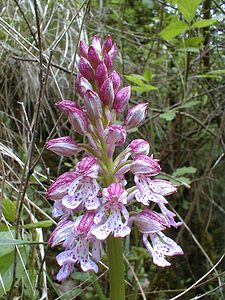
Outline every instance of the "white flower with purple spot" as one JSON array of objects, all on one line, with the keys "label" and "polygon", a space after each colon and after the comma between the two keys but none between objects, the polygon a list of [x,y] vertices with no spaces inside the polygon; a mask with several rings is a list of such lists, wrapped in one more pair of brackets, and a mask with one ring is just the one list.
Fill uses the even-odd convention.
[{"label": "white flower with purple spot", "polygon": [[[107,188],[103,189],[103,193],[102,204],[94,219],[95,224],[101,224],[97,226],[92,230],[92,234],[99,240],[105,240],[111,233],[115,237],[124,237],[130,233],[130,228],[128,225],[129,218],[129,214],[125,206],[127,203],[127,192],[125,191],[120,183],[113,183]],[[109,211],[109,215],[108,218],[106,217],[107,211]],[[122,220],[122,215],[126,221],[124,223]],[[105,222],[102,224],[100,223]]]}]

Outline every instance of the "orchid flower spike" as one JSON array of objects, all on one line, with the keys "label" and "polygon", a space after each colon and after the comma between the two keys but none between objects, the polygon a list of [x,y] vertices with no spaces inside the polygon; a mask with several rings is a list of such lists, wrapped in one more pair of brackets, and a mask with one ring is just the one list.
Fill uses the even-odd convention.
[{"label": "orchid flower spike", "polygon": [[[155,264],[161,267],[169,266],[168,256],[180,255],[184,251],[171,239],[162,232],[172,226],[176,228],[182,224],[175,221],[176,215],[167,208],[168,201],[166,197],[173,194],[177,191],[177,187],[168,181],[154,177],[160,174],[161,168],[159,161],[150,152],[150,144],[142,138],[127,142],[127,131],[144,123],[147,112],[148,102],[140,103],[130,108],[131,86],[123,87],[121,75],[112,67],[117,54],[117,47],[109,34],[101,44],[99,36],[95,35],[90,46],[81,41],[79,46],[80,52],[80,59],[76,81],[77,94],[80,99],[79,104],[71,100],[63,100],[55,104],[68,118],[77,141],[68,136],[57,138],[47,141],[46,148],[58,155],[71,158],[79,152],[83,151],[76,160],[75,167],[68,172],[61,174],[47,189],[46,197],[53,202],[53,217],[60,218],[58,224],[48,240],[51,247],[61,245],[63,251],[57,255],[56,259],[60,267],[59,271],[56,277],[57,281],[64,281],[78,266],[84,271],[92,270],[98,273],[98,263],[101,258],[101,246],[108,240],[120,239],[129,235],[133,226],[136,226],[142,236],[143,242]],[[132,201],[132,209],[138,211],[130,213],[130,201]],[[119,250],[111,249],[108,242],[108,251]],[[155,212],[151,207],[158,208]],[[129,178],[129,188],[126,187]],[[123,270],[119,272],[123,275]]]}]

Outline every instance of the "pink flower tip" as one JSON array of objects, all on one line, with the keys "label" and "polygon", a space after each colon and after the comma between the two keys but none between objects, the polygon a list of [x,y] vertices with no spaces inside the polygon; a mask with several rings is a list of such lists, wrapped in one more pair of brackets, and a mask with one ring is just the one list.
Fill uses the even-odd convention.
[{"label": "pink flower tip", "polygon": [[120,113],[124,111],[127,105],[130,98],[131,92],[131,87],[129,86],[125,87],[124,87],[121,89],[116,93],[113,105],[113,107],[117,113]]},{"label": "pink flower tip", "polygon": [[78,144],[71,138],[67,136],[66,137],[62,137],[49,140],[46,144],[46,148],[51,151],[55,153],[60,156],[65,156],[69,157],[76,154],[78,152],[79,148]]},{"label": "pink flower tip", "polygon": [[134,128],[134,127],[138,127],[144,120],[146,116],[147,108],[148,104],[146,103],[141,103],[143,104],[139,104],[128,110],[128,112],[125,118],[124,124],[125,123],[127,129]]}]

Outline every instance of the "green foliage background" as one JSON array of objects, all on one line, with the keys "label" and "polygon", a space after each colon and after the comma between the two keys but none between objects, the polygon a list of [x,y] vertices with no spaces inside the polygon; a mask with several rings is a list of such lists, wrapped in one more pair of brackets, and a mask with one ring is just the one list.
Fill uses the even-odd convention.
[{"label": "green foliage background", "polygon": [[[80,39],[91,40],[92,35],[98,33],[103,39],[106,34],[111,34],[119,49],[116,68],[124,77],[124,85],[132,84],[132,96],[131,105],[144,101],[149,101],[148,117],[138,131],[129,131],[128,142],[135,138],[143,138],[149,141],[155,157],[160,159],[163,172],[160,176],[176,183],[179,187],[178,193],[168,199],[185,224],[180,230],[170,230],[167,234],[178,240],[184,251],[184,256],[172,258],[172,267],[164,270],[154,266],[148,253],[142,246],[140,236],[135,232],[125,242],[127,290],[127,299],[224,299],[224,230],[225,226],[224,183],[224,109],[225,77],[224,29],[225,6],[221,0],[177,0],[69,1],[31,1],[3,0],[0,9],[0,55],[1,59],[0,76],[0,159],[1,199],[0,252],[0,299],[10,299],[14,296],[19,299],[102,299],[99,285],[103,286],[103,292],[107,294],[108,280],[105,255],[99,274],[83,273],[78,269],[63,285],[54,281],[58,267],[54,258],[60,249],[49,249],[46,243],[55,223],[51,218],[51,203],[45,199],[45,191],[51,180],[63,172],[73,168],[76,161],[67,157],[62,160],[44,149],[45,139],[67,135],[80,139],[71,131],[70,126],[55,108],[54,103],[63,98],[79,101],[74,84],[76,72],[76,58],[77,46]],[[221,258],[216,268],[198,282]],[[18,252],[16,265],[14,258],[15,245]],[[44,82],[44,89],[40,94],[41,84],[40,77]],[[41,27],[37,26],[37,10]],[[38,63],[42,53],[42,68]],[[41,51],[38,37],[41,33]]]}]

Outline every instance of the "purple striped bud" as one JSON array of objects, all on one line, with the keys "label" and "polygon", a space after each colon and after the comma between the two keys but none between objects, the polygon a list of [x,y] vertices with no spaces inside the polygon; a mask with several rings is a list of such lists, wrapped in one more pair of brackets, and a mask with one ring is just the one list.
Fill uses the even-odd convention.
[{"label": "purple striped bud", "polygon": [[88,128],[88,122],[87,117],[83,110],[77,107],[77,105],[71,101],[67,100],[64,100],[58,103],[57,104],[58,109],[59,108],[67,114],[69,118],[69,120],[73,127],[77,132],[81,134],[85,134],[87,132]]},{"label": "purple striped bud", "polygon": [[87,60],[83,57],[81,57],[79,65],[79,70],[82,75],[88,80],[94,80],[95,78],[95,76],[93,68],[92,69],[91,65],[88,60]]},{"label": "purple striped bud", "polygon": [[60,109],[67,114],[73,109],[75,108],[80,109],[82,108],[77,104],[74,102],[70,100],[63,100],[55,104],[56,107]]},{"label": "purple striped bud", "polygon": [[101,45],[99,38],[99,36],[98,35],[94,35],[93,37],[91,46],[93,46],[100,54],[102,50]]},{"label": "purple striped bud", "polygon": [[114,93],[112,80],[109,78],[107,78],[102,85],[99,92],[101,101],[106,105],[111,105],[113,103],[114,97]]},{"label": "purple striped bud", "polygon": [[104,62],[108,70],[112,70],[111,69],[113,65],[113,61],[111,57],[106,53],[104,55]]},{"label": "purple striped bud", "polygon": [[79,48],[81,56],[82,56],[87,59],[88,59],[88,47],[82,40],[79,45]]},{"label": "purple striped bud", "polygon": [[76,173],[71,171],[72,172],[68,172],[64,173],[61,175],[51,184],[47,190],[46,197],[51,200],[55,201],[60,200],[68,193],[68,190],[71,184],[77,177]]},{"label": "purple striped bud", "polygon": [[55,153],[60,156],[65,156],[69,157],[76,154],[77,153],[79,149],[78,145],[73,139],[68,136],[64,137],[62,137],[54,139],[47,141],[46,146],[47,149]]},{"label": "purple striped bud", "polygon": [[100,54],[96,48],[92,46],[90,46],[88,52],[88,59],[94,69],[96,69],[98,65],[101,61],[101,57]]},{"label": "purple striped bud", "polygon": [[121,125],[113,124],[115,125],[111,125],[106,128],[103,134],[104,139],[107,144],[116,145],[120,145],[124,144],[124,143],[126,139],[126,130]]},{"label": "purple striped bud", "polygon": [[140,232],[145,234],[156,233],[164,230],[168,227],[170,227],[167,221],[163,215],[156,212],[152,210],[146,208],[141,212],[139,213],[134,217],[133,218]]},{"label": "purple striped bud", "polygon": [[113,83],[113,87],[115,95],[118,91],[120,86],[121,81],[120,76],[115,70],[111,73],[110,77]]},{"label": "purple striped bud", "polygon": [[108,77],[108,71],[106,65],[105,66],[104,62],[101,62],[97,67],[95,77],[96,75],[96,80],[99,87],[101,87],[101,86],[103,83]]},{"label": "purple striped bud", "polygon": [[87,90],[93,89],[92,88],[92,86],[89,81],[85,78],[79,73],[78,72],[76,82],[76,86],[77,90],[81,97],[83,97]]},{"label": "purple striped bud", "polygon": [[126,129],[135,128],[133,127],[138,127],[144,120],[146,116],[147,108],[148,104],[146,103],[141,103],[143,104],[139,104],[128,110],[128,112],[125,118],[125,121]]},{"label": "purple striped bud", "polygon": [[149,176],[155,176],[160,173],[161,168],[157,161],[152,157],[151,157],[144,155],[137,155],[133,160],[130,170],[133,174],[145,174]]},{"label": "purple striped bud", "polygon": [[148,155],[150,150],[150,146],[148,142],[142,139],[135,139],[129,144],[127,148],[130,149],[131,157],[133,158],[137,156],[138,155]]},{"label": "purple striped bud", "polygon": [[103,53],[107,52],[107,53],[111,50],[113,43],[113,41],[110,35],[107,35],[103,43],[102,48]]},{"label": "purple striped bud", "polygon": [[111,48],[109,52],[108,53],[109,57],[113,60],[114,60],[117,54],[117,48],[115,43],[114,43]]},{"label": "purple striped bud", "polygon": [[91,90],[88,90],[84,96],[84,105],[87,112],[87,113],[90,117],[97,118],[101,117],[102,113],[102,110],[101,101],[97,93]]},{"label": "purple striped bud", "polygon": [[118,91],[115,97],[114,104],[113,102],[113,107],[117,113],[119,113],[123,112],[127,105],[130,98],[131,92],[131,87],[129,86],[125,87],[124,87]]}]

